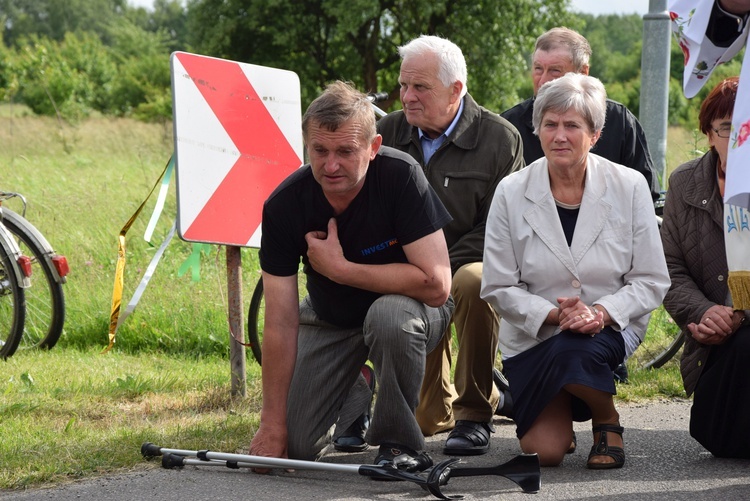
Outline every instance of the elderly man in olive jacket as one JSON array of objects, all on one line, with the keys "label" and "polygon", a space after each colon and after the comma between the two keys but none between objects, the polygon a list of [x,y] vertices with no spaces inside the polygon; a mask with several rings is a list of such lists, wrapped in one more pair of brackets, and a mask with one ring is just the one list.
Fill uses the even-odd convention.
[{"label": "elderly man in olive jacket", "polygon": [[451,329],[444,336],[442,349],[437,348],[429,355],[416,417],[424,434],[429,435],[453,428],[445,444],[444,453],[454,455],[471,455],[487,453],[493,413],[497,410],[502,414],[504,396],[493,383],[493,371],[498,339],[499,315],[479,297],[486,220],[495,187],[502,178],[524,166],[522,143],[517,131],[508,121],[478,105],[467,92],[465,59],[460,49],[450,41],[434,36],[421,36],[398,49],[402,60],[399,79],[402,110],[391,113],[379,121],[378,128],[384,144],[407,152],[420,162],[430,183],[454,219],[444,229],[449,251],[453,276],[452,294],[455,302],[453,321],[459,346],[455,370],[455,394],[450,385]]}]

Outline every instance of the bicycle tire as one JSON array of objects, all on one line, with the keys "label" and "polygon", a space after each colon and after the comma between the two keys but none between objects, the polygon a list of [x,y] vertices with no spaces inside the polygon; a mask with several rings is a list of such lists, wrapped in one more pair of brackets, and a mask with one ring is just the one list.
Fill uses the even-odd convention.
[{"label": "bicycle tire", "polygon": [[661,368],[676,356],[685,342],[680,330],[661,305],[652,314],[644,341],[641,344],[627,362],[630,371]]},{"label": "bicycle tire", "polygon": [[643,366],[644,369],[648,369],[652,368],[655,369],[663,366],[675,356],[684,344],[684,337],[679,334],[668,347],[650,361]]},{"label": "bicycle tire", "polygon": [[10,258],[4,248],[0,245],[0,358],[5,359],[13,355],[20,344],[23,334],[26,313],[24,288],[20,287],[18,281],[15,270],[10,262]]},{"label": "bicycle tire", "polygon": [[[248,326],[247,333],[247,343],[249,346],[253,357],[259,365],[262,365],[262,349],[263,333],[265,317],[264,315],[265,311],[264,290],[262,277],[260,277],[253,291],[248,311],[247,322]],[[300,303],[306,295],[306,276],[302,270],[297,273],[298,285],[298,294]]]},{"label": "bicycle tire", "polygon": [[247,342],[255,359],[259,365],[262,365],[262,348],[261,350],[264,308],[263,287],[262,276],[258,281],[255,287],[252,295],[248,313],[248,337]]},{"label": "bicycle tire", "polygon": [[[45,249],[38,241],[34,234],[37,230],[25,219],[14,213],[13,218],[5,217],[2,222],[15,237],[22,254],[30,256],[32,265],[31,286],[25,290],[26,302],[26,318],[23,335],[18,348],[23,349],[35,348],[50,349],[55,346],[62,334],[65,320],[65,302],[62,284],[58,282],[56,278],[57,274],[45,255],[52,250]],[[43,275],[45,285],[42,286],[40,279]],[[9,209],[4,209],[7,217]]]}]

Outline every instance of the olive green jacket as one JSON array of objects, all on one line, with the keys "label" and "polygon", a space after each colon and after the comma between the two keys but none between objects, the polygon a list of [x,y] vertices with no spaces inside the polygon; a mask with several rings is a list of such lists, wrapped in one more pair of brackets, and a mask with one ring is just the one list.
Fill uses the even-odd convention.
[{"label": "olive green jacket", "polygon": [[508,121],[480,106],[467,94],[464,98],[464,110],[451,134],[432,156],[429,163],[425,165],[418,130],[407,122],[403,111],[392,112],[378,121],[378,131],[383,137],[383,144],[408,153],[422,165],[429,182],[454,219],[444,229],[453,272],[465,264],[482,261],[486,220],[495,189],[499,181],[507,175],[524,167],[522,143],[519,133]]}]

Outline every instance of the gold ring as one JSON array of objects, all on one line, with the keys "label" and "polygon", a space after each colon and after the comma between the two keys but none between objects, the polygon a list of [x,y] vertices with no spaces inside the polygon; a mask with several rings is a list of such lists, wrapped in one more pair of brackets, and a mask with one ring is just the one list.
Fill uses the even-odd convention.
[{"label": "gold ring", "polygon": [[581,320],[584,320],[584,318],[583,314],[580,314],[579,317]]}]

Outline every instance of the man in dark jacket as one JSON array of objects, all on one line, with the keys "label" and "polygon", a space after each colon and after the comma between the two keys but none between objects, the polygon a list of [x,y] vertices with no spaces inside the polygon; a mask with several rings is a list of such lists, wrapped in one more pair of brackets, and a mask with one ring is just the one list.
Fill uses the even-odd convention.
[{"label": "man in dark jacket", "polygon": [[[659,180],[649,153],[644,131],[636,118],[623,104],[608,99],[607,104],[605,124],[602,134],[591,152],[601,156],[613,162],[635,169],[643,174],[650,187],[654,200],[659,199],[660,189]],[[588,74],[591,48],[587,40],[580,34],[567,28],[558,27],[550,30],[543,34],[537,39],[532,59],[532,74],[534,97],[543,84],[560,77],[569,72]],[[540,140],[533,132],[532,117],[534,98],[533,96],[501,114],[505,118],[515,126],[521,135],[524,148],[523,154],[525,162],[529,164],[543,156]]]},{"label": "man in dark jacket", "polygon": [[459,47],[447,40],[433,36],[421,36],[398,49],[402,60],[399,78],[403,110],[392,113],[378,121],[378,131],[383,137],[383,144],[406,152],[418,160],[423,167],[429,182],[454,219],[444,229],[449,251],[453,276],[452,293],[455,303],[453,318],[459,347],[455,370],[455,394],[450,384],[451,344],[450,327],[443,339],[443,350],[435,349],[428,357],[416,418],[424,434],[429,435],[453,428],[445,444],[444,453],[452,455],[482,454],[488,451],[492,417],[496,409],[506,413],[510,403],[493,383],[493,369],[498,340],[499,316],[487,303],[479,298],[486,218],[496,185],[504,176],[523,168],[522,145],[518,132],[504,119],[478,105],[467,92],[465,59]]}]

